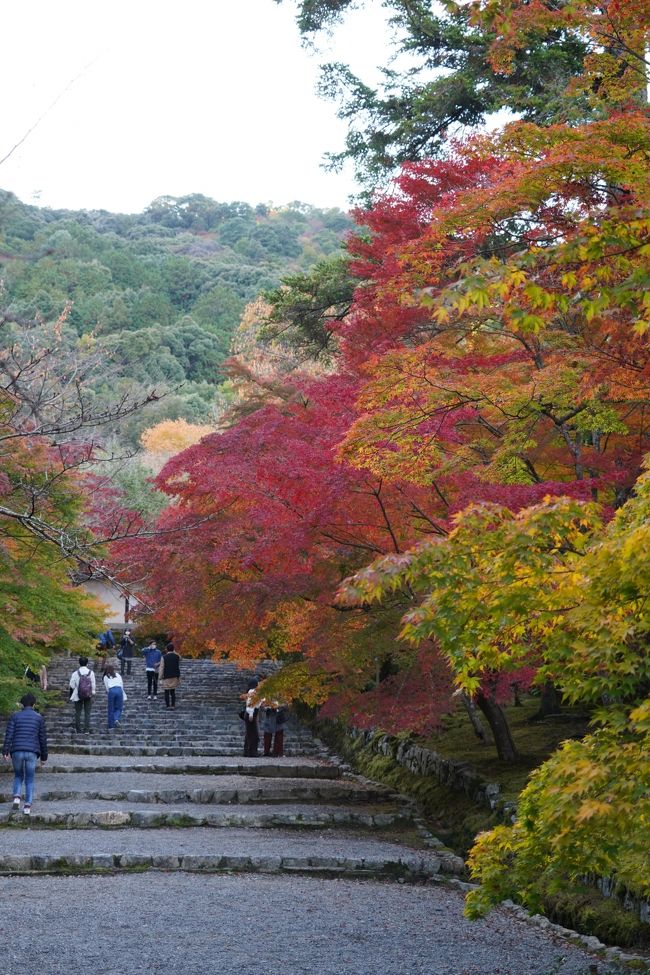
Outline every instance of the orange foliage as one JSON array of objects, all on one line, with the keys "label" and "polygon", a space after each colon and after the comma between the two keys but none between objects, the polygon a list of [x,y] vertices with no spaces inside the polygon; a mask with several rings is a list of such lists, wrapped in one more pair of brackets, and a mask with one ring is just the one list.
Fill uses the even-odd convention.
[{"label": "orange foliage", "polygon": [[150,466],[160,468],[168,459],[200,441],[204,437],[213,432],[214,428],[207,425],[189,423],[183,419],[165,420],[145,430],[140,437],[142,445],[150,456]]}]

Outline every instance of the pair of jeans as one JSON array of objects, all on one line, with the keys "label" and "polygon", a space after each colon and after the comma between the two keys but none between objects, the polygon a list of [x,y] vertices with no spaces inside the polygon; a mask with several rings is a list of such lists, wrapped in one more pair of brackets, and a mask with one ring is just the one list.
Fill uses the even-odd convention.
[{"label": "pair of jeans", "polygon": [[120,672],[121,676],[125,676],[125,670],[128,675],[131,675],[132,665],[132,658],[128,658],[122,657],[120,660]]},{"label": "pair of jeans", "polygon": [[14,751],[11,755],[15,776],[14,775],[13,794],[14,798],[21,795],[23,780],[25,784],[25,805],[31,805],[33,800],[34,782],[38,755],[30,751]]},{"label": "pair of jeans", "polygon": [[159,674],[157,670],[152,670],[146,669],[147,683],[147,692],[148,696],[152,695],[157,696]]},{"label": "pair of jeans", "polygon": [[123,708],[123,689],[115,685],[108,690],[108,725],[109,729],[113,728],[116,722],[121,720]]},{"label": "pair of jeans", "polygon": [[166,707],[175,708],[175,689],[164,690],[165,703]]},{"label": "pair of jeans", "polygon": [[90,731],[90,719],[92,703],[92,698],[86,698],[88,699],[80,700],[75,702],[75,725],[76,731],[81,732],[81,714],[83,709],[84,717],[84,731]]}]

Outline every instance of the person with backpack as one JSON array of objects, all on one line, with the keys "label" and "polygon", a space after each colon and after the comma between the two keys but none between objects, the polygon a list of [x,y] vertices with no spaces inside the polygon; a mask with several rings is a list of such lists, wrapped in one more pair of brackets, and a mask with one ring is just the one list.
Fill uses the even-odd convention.
[{"label": "person with backpack", "polygon": [[33,709],[37,698],[29,691],[21,699],[22,711],[12,714],[7,725],[3,747],[3,755],[6,762],[11,759],[14,769],[13,798],[13,811],[19,811],[23,782],[25,787],[25,798],[22,812],[26,817],[31,815],[36,767],[39,756],[42,764],[47,761],[48,753],[46,729],[44,718]]},{"label": "person with backpack", "polygon": [[126,674],[131,675],[132,663],[135,650],[135,642],[132,637],[130,629],[126,629],[120,641],[119,651],[117,655],[120,661],[120,673],[122,677]]},{"label": "person with backpack", "polygon": [[95,675],[88,666],[88,658],[84,656],[79,656],[79,667],[71,676],[69,684],[70,690],[70,699],[75,705],[75,730],[81,733],[81,715],[83,710],[84,718],[84,731],[89,733],[92,702],[96,692],[96,686]]}]

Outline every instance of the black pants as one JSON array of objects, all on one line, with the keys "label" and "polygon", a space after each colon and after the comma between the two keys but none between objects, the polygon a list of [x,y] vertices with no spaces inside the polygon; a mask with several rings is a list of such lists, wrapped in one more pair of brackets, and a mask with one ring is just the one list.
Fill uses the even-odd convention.
[{"label": "black pants", "polygon": [[244,756],[249,757],[258,757],[259,733],[256,722],[251,722],[250,724],[246,723],[244,747]]},{"label": "black pants", "polygon": [[84,731],[90,731],[90,719],[92,704],[92,698],[88,698],[74,702],[75,708],[75,728],[79,733],[81,730],[81,715],[83,709],[84,719]]},{"label": "black pants", "polygon": [[125,670],[128,675],[131,675],[132,662],[132,658],[128,658],[122,657],[120,663],[120,672],[123,677],[125,673]]},{"label": "black pants", "polygon": [[175,689],[164,690],[165,703],[167,707],[175,707],[175,697],[176,693]]},{"label": "black pants", "polygon": [[157,696],[159,674],[157,670],[146,670],[147,682],[147,691],[148,697],[152,695]]}]

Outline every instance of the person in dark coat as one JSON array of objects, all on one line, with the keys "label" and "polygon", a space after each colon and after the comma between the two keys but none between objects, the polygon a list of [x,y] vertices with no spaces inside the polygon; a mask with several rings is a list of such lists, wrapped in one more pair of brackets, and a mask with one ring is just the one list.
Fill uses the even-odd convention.
[{"label": "person in dark coat", "polygon": [[175,709],[176,705],[176,691],[180,682],[180,656],[176,652],[173,643],[170,642],[166,645],[160,665],[160,675],[164,692],[165,702],[166,709]]},{"label": "person in dark coat", "polygon": [[162,656],[160,649],[158,648],[155,640],[151,640],[149,644],[141,651],[145,659],[145,670],[147,681],[147,700],[157,700],[157,695],[159,675],[159,668]]},{"label": "person in dark coat", "polygon": [[7,725],[3,747],[3,755],[6,762],[11,759],[14,769],[13,800],[13,808],[16,812],[20,807],[23,782],[25,788],[24,815],[31,815],[36,767],[39,756],[42,764],[47,761],[48,753],[46,729],[44,718],[33,709],[37,698],[31,693],[26,693],[21,699],[22,711],[12,714]]},{"label": "person in dark coat", "polygon": [[277,701],[269,702],[264,702],[262,725],[264,740],[264,756],[284,757],[284,734],[288,719],[288,710],[286,706],[280,705]]},{"label": "person in dark coat", "polygon": [[131,635],[131,629],[126,629],[120,641],[118,656],[120,660],[120,673],[122,677],[126,673],[131,676],[132,663],[135,651],[135,643]]},{"label": "person in dark coat", "polygon": [[244,754],[245,757],[257,757],[259,744],[259,724],[258,722],[259,708],[253,701],[255,691],[258,685],[258,678],[252,678],[249,682],[244,706],[240,712],[240,716],[244,722],[245,727]]}]

